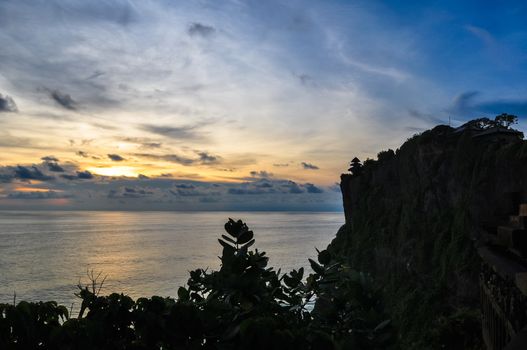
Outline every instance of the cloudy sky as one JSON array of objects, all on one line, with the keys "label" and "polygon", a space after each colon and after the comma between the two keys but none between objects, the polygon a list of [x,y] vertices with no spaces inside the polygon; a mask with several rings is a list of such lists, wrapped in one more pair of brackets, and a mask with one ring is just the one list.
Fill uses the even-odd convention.
[{"label": "cloudy sky", "polygon": [[352,157],[373,158],[380,150],[398,147],[407,137],[440,123],[460,124],[471,118],[508,112],[520,116],[520,129],[524,130],[527,108],[527,4],[523,1],[419,1],[402,3],[398,1],[303,1],[50,0],[0,0],[0,209],[64,209],[293,210],[338,210],[342,207],[336,183]]}]

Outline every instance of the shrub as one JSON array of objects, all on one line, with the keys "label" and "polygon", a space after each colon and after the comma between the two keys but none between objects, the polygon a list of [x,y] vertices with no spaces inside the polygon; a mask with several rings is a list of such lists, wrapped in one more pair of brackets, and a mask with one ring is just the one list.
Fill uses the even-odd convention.
[{"label": "shrub", "polygon": [[0,349],[40,348],[45,349],[349,349],[385,349],[393,343],[392,330],[368,276],[353,270],[334,257],[326,250],[318,252],[318,262],[309,260],[313,273],[304,280],[304,268],[284,274],[268,266],[268,258],[264,252],[249,250],[255,242],[254,235],[243,222],[230,219],[225,225],[226,233],[219,241],[222,247],[221,266],[220,271],[192,270],[186,287],[179,287],[177,299],[157,297],[141,298],[136,301],[125,295],[115,293],[108,296],[99,296],[95,286],[82,288],[78,295],[82,300],[79,318],[70,318],[66,308],[53,302],[41,303],[21,302],[17,305],[0,304]]}]

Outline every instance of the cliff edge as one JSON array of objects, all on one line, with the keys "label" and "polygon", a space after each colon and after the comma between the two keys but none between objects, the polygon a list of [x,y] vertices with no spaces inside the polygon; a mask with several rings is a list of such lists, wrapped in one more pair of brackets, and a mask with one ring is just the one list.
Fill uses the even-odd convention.
[{"label": "cliff edge", "polygon": [[476,250],[488,237],[496,234],[496,228],[517,211],[519,203],[527,201],[527,144],[521,133],[508,128],[479,128],[478,123],[469,123],[457,129],[442,125],[410,138],[396,151],[389,150],[379,153],[377,160],[366,160],[358,172],[341,175],[341,186],[346,222],[327,249],[348,259],[354,268],[372,273],[384,294],[386,303],[401,334],[401,345],[403,349],[450,348],[481,348],[478,277],[480,272],[480,262]]}]

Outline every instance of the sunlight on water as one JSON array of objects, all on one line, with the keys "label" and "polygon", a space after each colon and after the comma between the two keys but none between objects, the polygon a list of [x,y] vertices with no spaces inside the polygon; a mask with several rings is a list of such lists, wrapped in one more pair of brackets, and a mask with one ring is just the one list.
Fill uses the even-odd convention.
[{"label": "sunlight on water", "polygon": [[108,276],[101,293],[122,292],[134,297],[157,295],[175,297],[178,286],[186,284],[189,271],[196,268],[218,268],[221,250],[217,240],[224,231],[223,226],[228,217],[244,220],[255,233],[256,248],[266,251],[270,259],[270,265],[287,271],[293,268],[308,266],[307,258],[316,256],[315,248],[325,248],[343,222],[343,213],[324,213],[194,212],[190,213],[172,212],[0,212],[0,302],[12,302],[14,290],[18,300],[55,300],[66,305],[79,302],[73,294],[79,281],[87,283],[86,271],[92,269]]}]

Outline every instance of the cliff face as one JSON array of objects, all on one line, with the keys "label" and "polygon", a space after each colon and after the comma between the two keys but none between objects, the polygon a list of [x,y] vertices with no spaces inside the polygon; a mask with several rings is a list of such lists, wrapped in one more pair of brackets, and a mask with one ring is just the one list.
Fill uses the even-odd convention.
[{"label": "cliff face", "polygon": [[386,302],[400,331],[403,348],[424,349],[444,345],[448,348],[468,348],[477,346],[480,336],[478,313],[479,300],[478,291],[479,262],[475,249],[486,233],[495,234],[496,226],[507,220],[507,216],[516,212],[518,203],[527,201],[527,142],[517,139],[504,140],[497,136],[474,137],[470,130],[458,132],[447,126],[440,126],[407,140],[397,151],[380,152],[378,160],[365,162],[360,175],[342,174],[341,184],[346,220],[328,249],[349,259],[353,267],[371,273],[384,292]]}]

